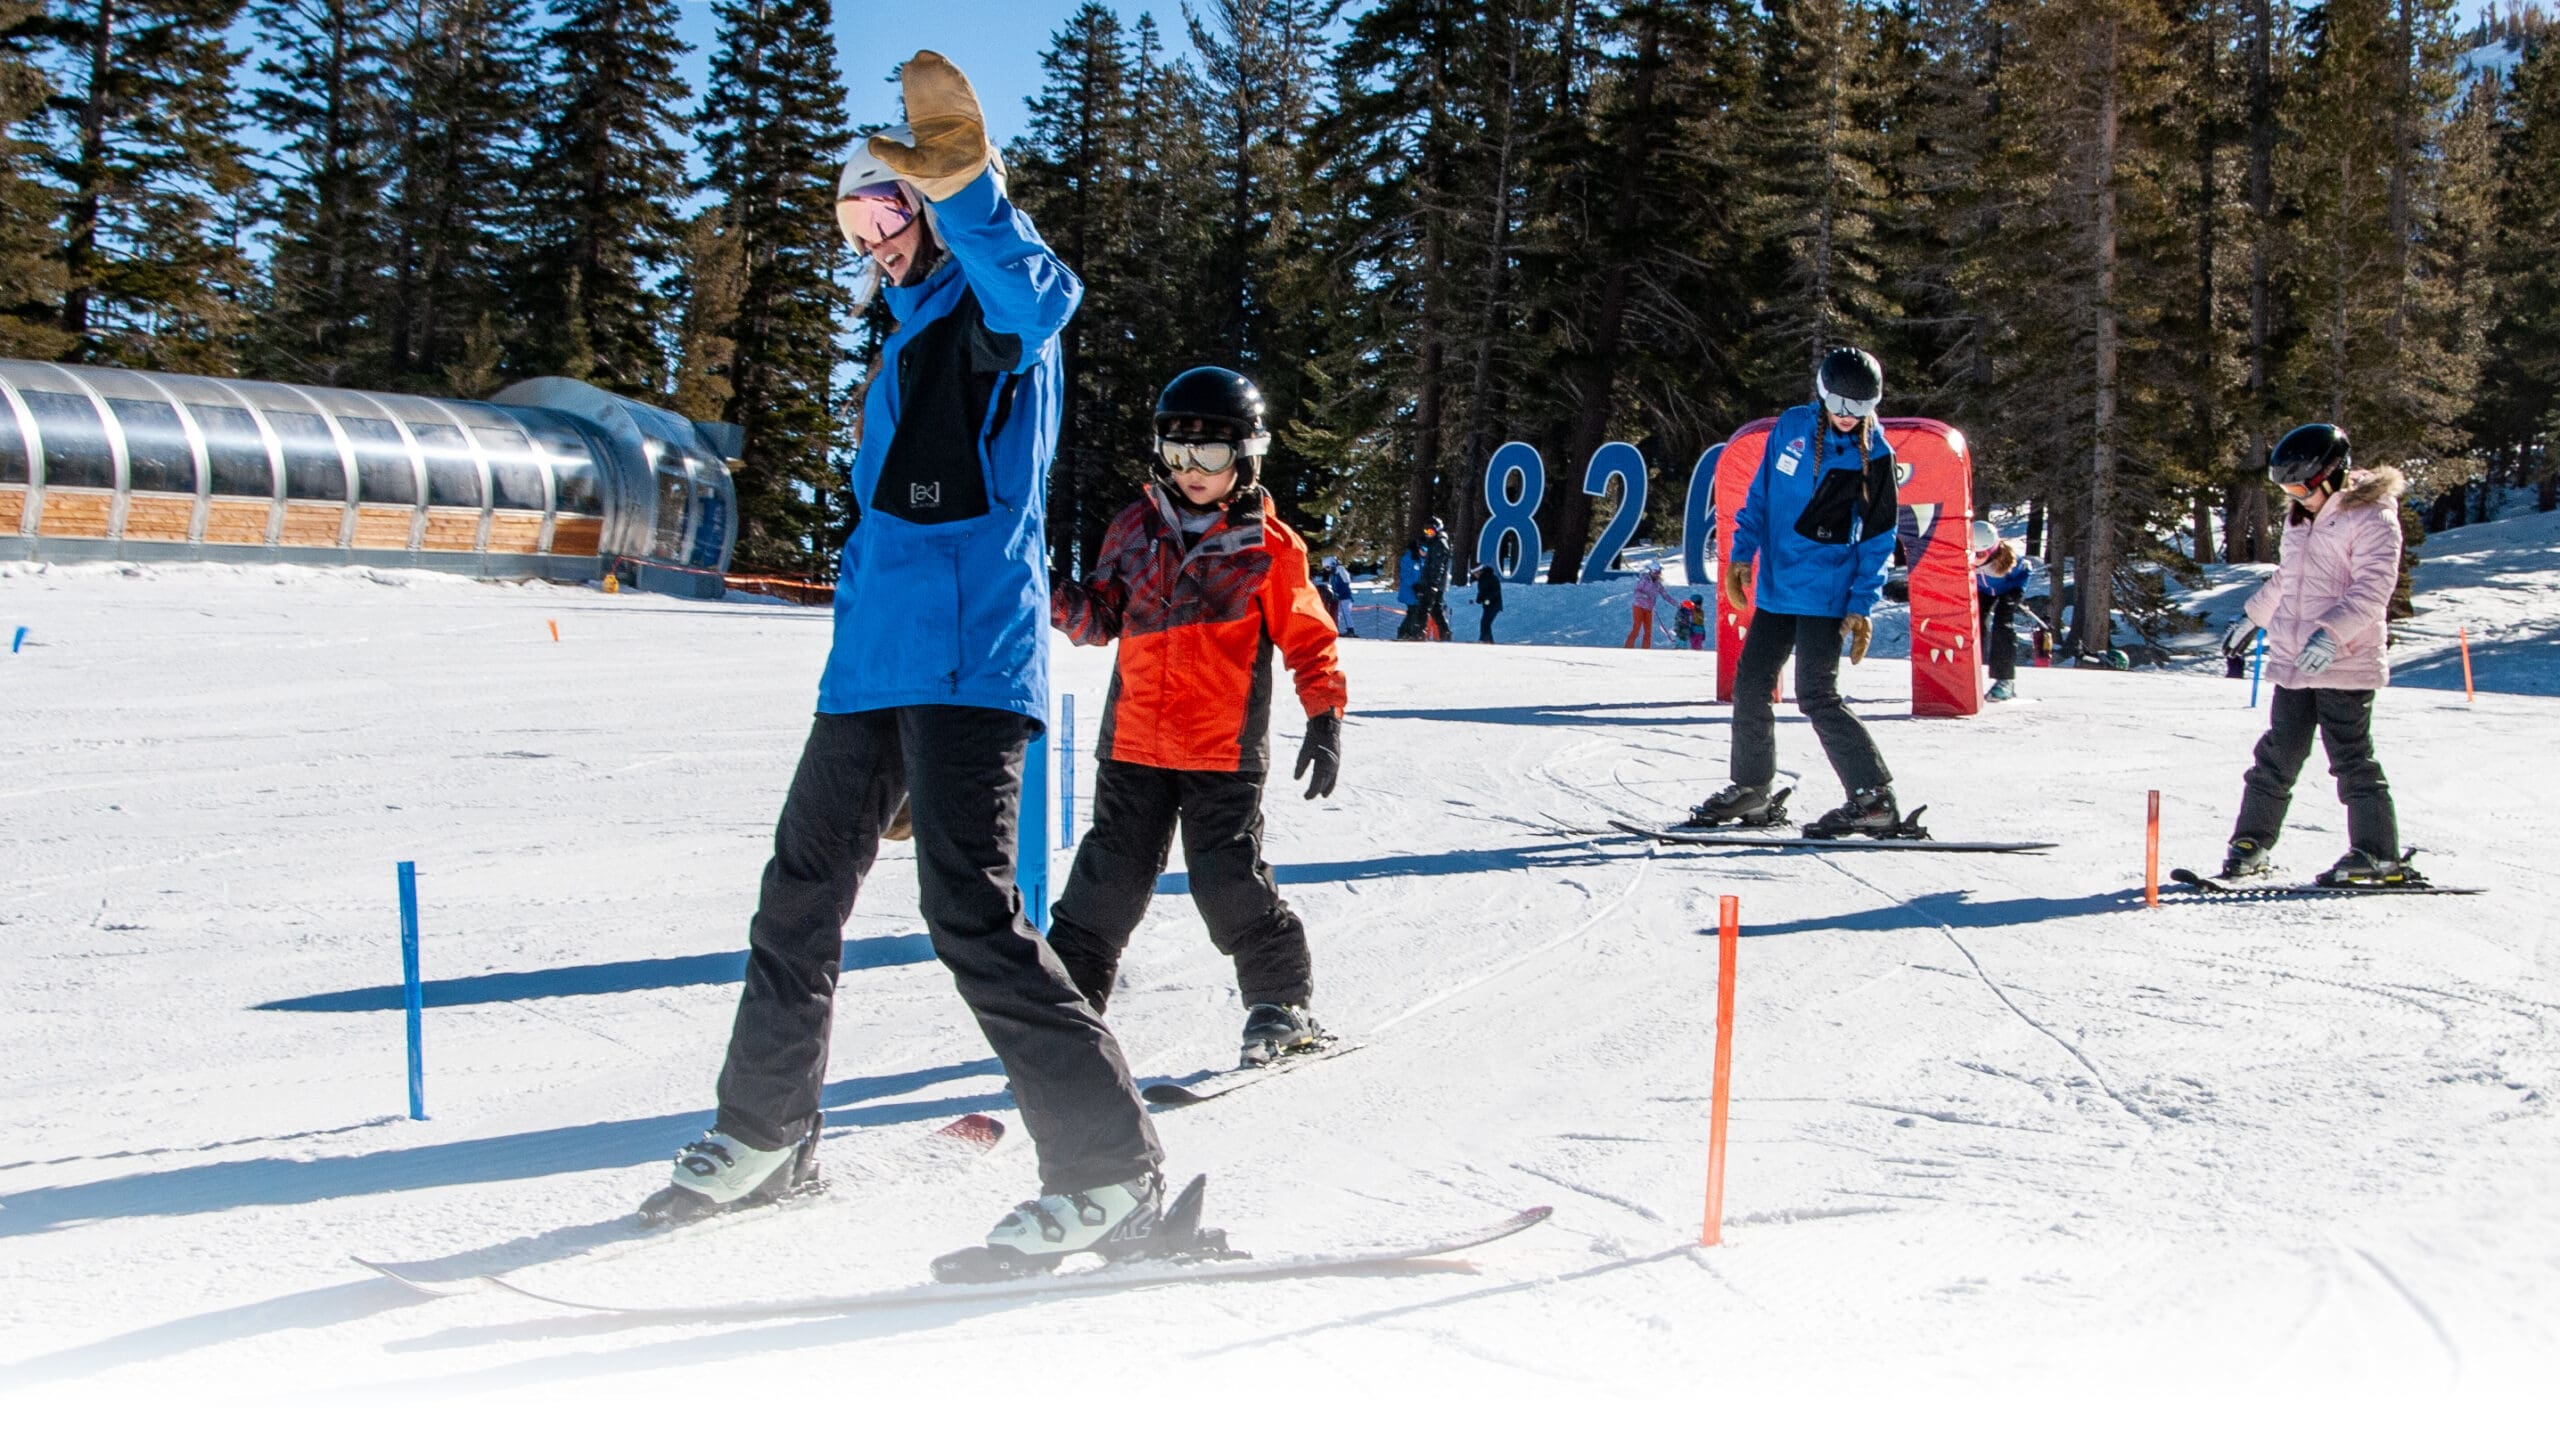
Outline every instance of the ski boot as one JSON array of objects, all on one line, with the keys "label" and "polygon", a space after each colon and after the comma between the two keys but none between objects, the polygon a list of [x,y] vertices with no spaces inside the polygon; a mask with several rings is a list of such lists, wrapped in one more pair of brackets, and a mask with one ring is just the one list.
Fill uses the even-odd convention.
[{"label": "ski boot", "polygon": [[1239,1066],[1252,1067],[1273,1063],[1285,1056],[1316,1050],[1332,1039],[1302,1005],[1258,1004],[1249,1011],[1242,1033]]},{"label": "ski boot", "polygon": [[716,1130],[685,1146],[675,1157],[672,1183],[646,1200],[639,1210],[639,1219],[647,1227],[687,1223],[719,1210],[746,1208],[817,1189],[820,1183],[816,1154],[817,1127],[813,1125],[810,1134],[796,1145],[773,1150],[759,1149]]},{"label": "ski boot", "polygon": [[2256,880],[2272,872],[2271,846],[2248,837],[2240,837],[2231,842],[2218,878],[2225,881],[2241,881]]},{"label": "ski boot", "polygon": [[2426,886],[2426,878],[2406,863],[2415,850],[2406,851],[2397,861],[2378,859],[2359,849],[2351,849],[2316,879],[2316,884],[2323,887],[2348,888],[2400,886]]},{"label": "ski boot", "polygon": [[1806,838],[1823,839],[1850,836],[1925,838],[1926,832],[1918,830],[1899,810],[1890,786],[1878,786],[1852,792],[1844,804],[1802,828]]},{"label": "ski boot", "polygon": [[1987,700],[1995,702],[2007,701],[2015,698],[2016,691],[2013,680],[2002,679],[1994,682],[1987,693]]},{"label": "ski boot", "polygon": [[1693,808],[1687,819],[1675,825],[1673,829],[1707,829],[1730,825],[1739,828],[1761,828],[1783,824],[1786,819],[1785,802],[1792,790],[1780,790],[1773,795],[1764,787],[1746,786],[1736,783],[1728,785]]}]

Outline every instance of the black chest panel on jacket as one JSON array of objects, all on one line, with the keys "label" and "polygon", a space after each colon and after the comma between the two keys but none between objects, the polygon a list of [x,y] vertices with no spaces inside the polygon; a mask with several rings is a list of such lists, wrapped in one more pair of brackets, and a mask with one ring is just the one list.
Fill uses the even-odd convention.
[{"label": "black chest panel on jacket", "polygon": [[976,296],[965,289],[954,309],[926,325],[901,348],[897,362],[898,422],[874,487],[871,509],[923,526],[983,517],[990,508],[991,487],[981,460],[979,437],[999,432],[1009,416],[1020,346],[1018,338],[989,332]]},{"label": "black chest panel on jacket", "polygon": [[[1896,464],[1889,451],[1871,455],[1862,468],[1834,467],[1824,470],[1794,528],[1802,537],[1820,544],[1850,545],[1852,518],[1864,520],[1858,532],[1861,539],[1893,531],[1898,515]],[[1827,444],[1817,444],[1816,453],[1820,454]]]}]

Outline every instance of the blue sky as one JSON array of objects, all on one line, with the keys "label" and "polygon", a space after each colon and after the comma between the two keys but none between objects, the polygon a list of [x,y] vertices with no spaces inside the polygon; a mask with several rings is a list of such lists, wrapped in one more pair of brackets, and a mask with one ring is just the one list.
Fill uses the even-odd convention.
[{"label": "blue sky", "polygon": [[[1041,86],[1040,57],[1081,0],[837,0],[835,7],[839,62],[849,89],[848,115],[857,126],[894,120],[900,112],[897,88],[886,79],[892,68],[920,49],[934,49],[950,57],[970,77],[1000,144],[1020,137],[1027,124],[1027,101]],[[684,0],[679,34],[691,48],[685,72],[699,99],[716,36],[710,0]],[[1141,13],[1153,13],[1174,57],[1191,53],[1179,0],[1132,4],[1122,0],[1109,6],[1132,26]]]}]

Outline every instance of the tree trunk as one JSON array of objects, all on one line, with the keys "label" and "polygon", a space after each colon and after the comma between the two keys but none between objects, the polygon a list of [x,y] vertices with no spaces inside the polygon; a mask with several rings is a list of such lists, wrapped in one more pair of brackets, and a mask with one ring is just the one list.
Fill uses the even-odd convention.
[{"label": "tree trunk", "polygon": [[[2250,0],[2247,90],[2248,139],[2247,176],[2250,239],[2249,326],[2247,389],[2250,403],[2242,469],[2255,464],[2268,450],[2267,416],[2272,320],[2272,265],[2276,226],[2272,168],[2278,137],[2272,82],[2272,0]],[[2264,559],[2266,506],[2261,487],[2246,484],[2226,531],[2226,552],[2234,548],[2234,536],[2246,536],[2240,551],[2250,563]]]},{"label": "tree trunk", "polygon": [[105,133],[110,98],[119,85],[111,73],[112,41],[118,17],[113,0],[98,0],[88,54],[88,73],[78,121],[79,150],[78,171],[73,193],[65,207],[65,285],[62,326],[75,340],[69,359],[81,359],[92,320],[92,302],[97,292],[98,232],[105,203],[102,192],[108,178]]},{"label": "tree trunk", "polygon": [[[1549,583],[1577,583],[1589,543],[1590,499],[1581,489],[1580,470],[1603,441],[1611,413],[1616,363],[1632,279],[1632,264],[1623,249],[1636,243],[1637,190],[1642,181],[1643,151],[1651,137],[1632,126],[1621,148],[1618,180],[1610,220],[1610,248],[1619,253],[1607,272],[1585,372],[1583,393],[1562,473],[1551,476],[1550,489],[1561,500]],[[1648,17],[1641,26],[1630,97],[1631,108],[1640,116],[1651,115],[1660,47],[1659,21]]]},{"label": "tree trunk", "polygon": [[2103,653],[2112,645],[2111,595],[2115,554],[2115,503],[2119,349],[2117,305],[2117,189],[2114,175],[2120,124],[2118,112],[2119,53],[2117,24],[2111,18],[2100,25],[2096,39],[2100,83],[2093,169],[2095,212],[2092,255],[2094,274],[2094,404],[2090,504],[2076,624],[2082,650]]},{"label": "tree trunk", "polygon": [[2198,564],[2209,564],[2214,562],[2212,506],[2206,489],[2198,488],[2193,492],[2192,513],[2193,555]]},{"label": "tree trunk", "polygon": [[1519,52],[1518,24],[1507,12],[1499,20],[1504,32],[1504,72],[1496,98],[1498,137],[1483,294],[1473,359],[1468,413],[1461,442],[1460,463],[1467,468],[1455,479],[1453,551],[1471,571],[1478,532],[1487,513],[1481,474],[1498,442],[1494,436],[1496,335],[1504,329],[1512,222],[1510,212]]}]

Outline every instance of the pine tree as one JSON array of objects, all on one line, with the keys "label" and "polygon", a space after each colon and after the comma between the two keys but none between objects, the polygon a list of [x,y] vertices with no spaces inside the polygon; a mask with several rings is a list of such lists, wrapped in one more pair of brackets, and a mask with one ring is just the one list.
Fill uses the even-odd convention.
[{"label": "pine tree", "polygon": [[737,555],[742,568],[811,574],[829,563],[821,496],[842,482],[829,457],[834,435],[829,396],[848,296],[836,277],[835,180],[850,138],[834,51],[830,0],[720,0],[714,7],[719,35],[701,121],[710,180],[744,265],[732,321],[727,420],[745,427],[744,461],[738,473],[740,521]]},{"label": "pine tree", "polygon": [[390,293],[384,301],[385,382],[399,388],[482,396],[509,369],[506,354],[534,352],[565,362],[567,346],[533,331],[537,317],[563,315],[562,296],[524,287],[528,245],[536,233],[531,206],[531,126],[540,71],[528,0],[396,0],[394,65],[402,94],[395,123],[397,179],[385,206]]},{"label": "pine tree", "polygon": [[1013,199],[1034,217],[1044,237],[1085,284],[1085,300],[1061,340],[1066,386],[1057,455],[1051,469],[1047,519],[1052,567],[1074,573],[1128,494],[1110,480],[1134,466],[1130,450],[1144,431],[1127,429],[1129,402],[1146,391],[1149,367],[1158,358],[1131,345],[1142,317],[1132,312],[1133,287],[1146,262],[1128,250],[1133,159],[1130,56],[1117,16],[1105,5],[1087,2],[1067,19],[1042,55],[1043,87],[1030,106],[1030,133],[1013,155]]},{"label": "pine tree", "polygon": [[1842,343],[1878,351],[1900,311],[1889,288],[1891,264],[1882,247],[1893,225],[1890,171],[1901,157],[1897,139],[1882,128],[1890,73],[1875,14],[1857,0],[1782,0],[1768,8],[1763,76],[1751,126],[1751,158],[1760,180],[1743,215],[1756,243],[1760,301],[1749,347],[1754,392],[1770,405],[1799,404],[1822,353]]},{"label": "pine tree", "polygon": [[2560,503],[2560,475],[2551,462],[2552,431],[2560,426],[2560,274],[2551,263],[2551,235],[2560,232],[2560,46],[2546,35],[2529,45],[2514,78],[2513,93],[2498,138],[2498,185],[2490,259],[2496,319],[2490,330],[2474,428],[2487,442],[2516,452],[2518,479],[2538,484],[2537,508],[2548,512]]},{"label": "pine tree", "polygon": [[737,346],[732,334],[746,281],[744,253],[724,208],[716,204],[704,209],[687,224],[673,296],[678,308],[676,363],[670,394],[670,408],[698,421],[724,421],[729,414],[735,391],[731,378]]},{"label": "pine tree", "polygon": [[250,114],[283,141],[272,157],[274,238],[268,272],[268,299],[258,315],[258,369],[277,378],[337,386],[377,383],[381,369],[379,315],[385,296],[386,261],[381,206],[394,156],[385,0],[255,0],[251,8],[266,55],[257,68],[267,82],[254,88]]},{"label": "pine tree", "polygon": [[61,198],[45,181],[45,146],[24,136],[26,128],[45,113],[52,87],[36,57],[45,13],[41,5],[11,0],[0,4],[0,356],[42,359],[57,358],[70,345],[58,319],[66,279],[60,246],[52,231]]},{"label": "pine tree", "polygon": [[65,197],[61,253],[66,277],[61,319],[73,360],[227,374],[236,366],[250,275],[231,228],[253,181],[234,136],[233,76],[241,55],[224,38],[240,10],[240,0],[81,0],[61,6],[50,28],[60,52],[52,108],[61,133],[51,164]]},{"label": "pine tree", "polygon": [[635,398],[659,395],[667,379],[662,333],[669,303],[657,280],[674,261],[683,230],[674,203],[688,191],[684,157],[674,141],[690,91],[676,70],[683,47],[675,32],[678,9],[672,0],[562,0],[558,23],[543,39],[550,63],[537,120],[529,203],[532,231],[517,296],[525,322],[520,368],[571,374]]}]

